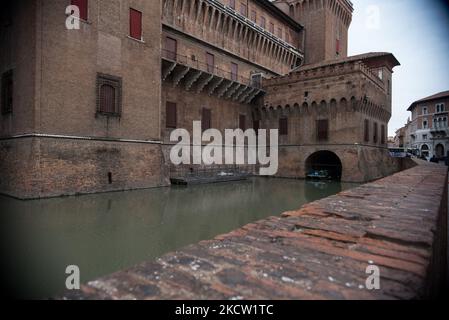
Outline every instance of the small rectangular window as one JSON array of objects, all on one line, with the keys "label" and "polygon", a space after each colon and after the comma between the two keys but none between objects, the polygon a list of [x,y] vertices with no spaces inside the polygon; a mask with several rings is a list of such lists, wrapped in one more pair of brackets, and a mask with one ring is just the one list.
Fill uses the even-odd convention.
[{"label": "small rectangular window", "polygon": [[247,15],[247,5],[242,3],[241,4],[240,9],[240,13],[244,16],[246,17]]},{"label": "small rectangular window", "polygon": [[258,120],[253,120],[253,129],[255,130],[256,134],[257,135],[260,128],[260,121]]},{"label": "small rectangular window", "polygon": [[177,128],[177,104],[173,102],[166,102],[166,128]]},{"label": "small rectangular window", "polygon": [[122,79],[114,76],[102,74],[97,74],[97,112],[101,114],[116,116],[120,116],[121,112],[122,86]]},{"label": "small rectangular window", "polygon": [[1,110],[2,114],[5,114],[12,113],[13,109],[13,72],[14,71],[10,70],[4,73],[3,73],[1,81]]},{"label": "small rectangular window", "polygon": [[274,23],[270,22],[269,28],[269,32],[273,34],[274,34],[274,30],[275,28]]},{"label": "small rectangular window", "polygon": [[240,129],[244,131],[246,131],[246,115],[239,115],[239,129]]},{"label": "small rectangular window", "polygon": [[283,32],[282,28],[278,28],[278,36],[281,40],[283,37]]},{"label": "small rectangular window", "polygon": [[251,19],[255,24],[257,21],[257,14],[255,10],[252,10],[251,13]]},{"label": "small rectangular window", "polygon": [[339,55],[340,53],[340,39],[336,39],[336,54]]},{"label": "small rectangular window", "polygon": [[207,68],[207,72],[212,74],[214,73],[215,65],[215,56],[212,54],[207,52],[206,55]]},{"label": "small rectangular window", "polygon": [[369,124],[370,126],[369,120],[365,119],[364,124],[364,140],[365,142],[369,142],[370,141]]},{"label": "small rectangular window", "polygon": [[229,0],[229,6],[233,9],[235,10],[235,0]]},{"label": "small rectangular window", "polygon": [[177,40],[174,39],[166,36],[165,41],[164,54],[167,59],[175,61],[177,60]]},{"label": "small rectangular window", "polygon": [[77,6],[79,8],[80,14],[80,19],[83,20],[87,21],[88,19],[88,0],[71,0],[71,5]]},{"label": "small rectangular window", "polygon": [[373,142],[376,143],[378,142],[378,124],[376,123],[374,123],[374,129],[373,138]]},{"label": "small rectangular window", "polygon": [[142,40],[142,14],[140,11],[130,8],[130,37],[134,38],[135,39]]},{"label": "small rectangular window", "polygon": [[261,17],[260,27],[261,26],[264,30],[266,27],[266,21],[265,17]]},{"label": "small rectangular window", "polygon": [[231,62],[231,80],[236,81],[238,81],[238,64],[234,63]]},{"label": "small rectangular window", "polygon": [[283,136],[288,135],[288,118],[281,118],[279,121],[279,135]]},{"label": "small rectangular window", "polygon": [[206,108],[203,108],[202,111],[202,116],[201,120],[202,130],[203,132],[211,128],[211,110]]},{"label": "small rectangular window", "polygon": [[441,113],[445,111],[445,107],[444,103],[439,103],[441,104],[437,104],[436,107],[437,113]]},{"label": "small rectangular window", "polygon": [[384,145],[385,145],[386,141],[386,134],[385,125],[382,125],[381,128],[381,144]]},{"label": "small rectangular window", "polygon": [[328,130],[329,128],[329,124],[327,119],[325,120],[317,120],[317,137],[318,141],[324,141],[328,140],[329,136]]}]

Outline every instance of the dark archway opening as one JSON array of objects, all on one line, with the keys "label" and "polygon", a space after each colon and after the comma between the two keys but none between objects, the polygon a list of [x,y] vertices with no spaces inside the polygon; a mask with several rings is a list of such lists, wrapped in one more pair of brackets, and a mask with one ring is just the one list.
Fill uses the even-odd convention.
[{"label": "dark archway opening", "polygon": [[342,164],[340,159],[335,153],[328,151],[320,151],[311,155],[306,161],[306,175],[315,174],[322,172],[326,172],[329,179],[340,181],[342,176]]}]

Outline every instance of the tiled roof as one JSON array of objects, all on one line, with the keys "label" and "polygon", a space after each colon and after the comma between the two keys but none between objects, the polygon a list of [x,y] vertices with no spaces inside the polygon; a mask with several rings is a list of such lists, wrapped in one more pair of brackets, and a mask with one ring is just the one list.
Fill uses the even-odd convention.
[{"label": "tiled roof", "polygon": [[412,104],[408,109],[408,111],[412,111],[412,110],[416,104],[424,102],[430,101],[447,97],[449,97],[449,91],[444,91],[427,97],[416,101],[412,103]]},{"label": "tiled roof", "polygon": [[330,60],[312,64],[307,64],[297,68],[292,71],[292,72],[305,70],[317,68],[339,63],[350,62],[360,60],[367,60],[380,57],[389,57],[392,61],[393,65],[396,66],[400,65],[399,61],[395,58],[393,54],[388,52],[371,52],[369,53],[361,54],[338,59]]}]

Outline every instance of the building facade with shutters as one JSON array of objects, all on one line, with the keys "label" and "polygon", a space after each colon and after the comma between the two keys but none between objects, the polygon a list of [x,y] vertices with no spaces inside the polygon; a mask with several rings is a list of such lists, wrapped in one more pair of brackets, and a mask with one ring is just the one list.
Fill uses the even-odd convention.
[{"label": "building facade with shutters", "polygon": [[411,122],[406,125],[410,128],[406,137],[409,142],[406,146],[414,151],[418,155],[424,156],[428,159],[434,157],[441,160],[446,157],[449,150],[449,126],[448,122],[449,114],[449,91],[444,91],[416,101],[408,108],[412,115]]},{"label": "building facade with shutters", "polygon": [[[0,192],[21,198],[30,198],[142,188],[169,185],[171,175],[180,173],[169,161],[171,131],[177,128],[192,130],[193,121],[201,121],[201,129],[280,129],[280,166],[277,176],[302,178],[312,169],[326,167],[344,181],[361,182],[378,178],[394,171],[396,166],[388,157],[386,136],[388,122],[391,116],[392,72],[398,61],[389,53],[374,53],[352,57],[347,56],[348,30],[352,16],[352,4],[346,0],[261,0],[110,0],[20,0],[7,4],[1,11],[1,36],[0,71],[2,76],[0,134]],[[66,12],[69,5],[77,6],[80,16],[78,29],[68,29],[66,23],[73,11]],[[199,168],[187,167],[181,170],[193,171]]]}]

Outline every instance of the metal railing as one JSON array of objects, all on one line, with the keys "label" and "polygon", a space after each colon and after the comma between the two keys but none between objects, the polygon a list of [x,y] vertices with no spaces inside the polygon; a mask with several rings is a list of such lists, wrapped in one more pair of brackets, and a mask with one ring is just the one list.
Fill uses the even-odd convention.
[{"label": "metal railing", "polygon": [[193,56],[189,57],[185,55],[181,55],[176,52],[171,51],[166,49],[162,49],[162,58],[167,60],[181,64],[185,66],[199,70],[208,73],[212,75],[230,80],[253,87],[258,88],[262,87],[260,81],[254,80],[240,75],[231,71],[221,69],[214,65],[209,64],[206,62],[199,61],[196,57]]},{"label": "metal railing", "polygon": [[170,168],[170,178],[200,178],[215,177],[224,175],[235,176],[252,175],[255,171],[255,165],[211,165],[209,166],[179,166]]}]

